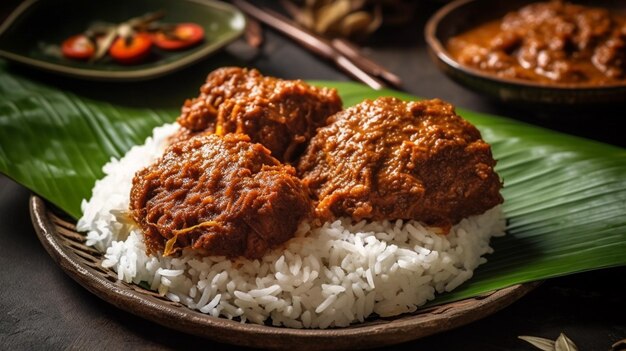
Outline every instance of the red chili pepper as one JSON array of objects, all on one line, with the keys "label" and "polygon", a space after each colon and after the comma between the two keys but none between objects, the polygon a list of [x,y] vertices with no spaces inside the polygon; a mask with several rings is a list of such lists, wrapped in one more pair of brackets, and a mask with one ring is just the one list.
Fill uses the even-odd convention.
[{"label": "red chili pepper", "polygon": [[95,51],[95,47],[91,40],[87,36],[80,34],[71,37],[67,39],[62,43],[61,50],[63,55],[68,58],[73,59],[82,60],[86,60],[90,58],[94,55]]},{"label": "red chili pepper", "polygon": [[200,25],[193,23],[182,23],[177,25],[170,33],[168,33],[161,31],[153,35],[155,45],[160,48],[166,50],[178,50],[190,47],[198,44],[204,40],[204,29]]},{"label": "red chili pepper", "polygon": [[123,64],[134,64],[139,62],[143,59],[150,53],[150,49],[152,45],[152,40],[151,36],[145,33],[137,33],[128,38],[118,37],[109,49],[109,55],[116,61]]}]

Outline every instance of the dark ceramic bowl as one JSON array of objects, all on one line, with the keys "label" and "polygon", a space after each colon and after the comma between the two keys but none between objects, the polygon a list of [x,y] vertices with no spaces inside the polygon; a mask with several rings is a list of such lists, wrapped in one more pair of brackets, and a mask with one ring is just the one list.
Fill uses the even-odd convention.
[{"label": "dark ceramic bowl", "polygon": [[[571,85],[553,85],[514,79],[502,78],[459,63],[446,51],[446,44],[450,38],[482,23],[500,18],[508,12],[516,10],[523,6],[539,0],[512,0],[508,1],[488,0],[457,0],[443,7],[431,17],[426,26],[425,35],[431,57],[440,69],[456,82],[470,89],[485,95],[505,102],[518,103],[534,103],[552,105],[584,105],[618,103],[626,103],[626,83],[621,84],[597,86]],[[607,8],[613,11],[626,12],[626,2],[606,0],[598,1],[572,1],[579,4]]]}]

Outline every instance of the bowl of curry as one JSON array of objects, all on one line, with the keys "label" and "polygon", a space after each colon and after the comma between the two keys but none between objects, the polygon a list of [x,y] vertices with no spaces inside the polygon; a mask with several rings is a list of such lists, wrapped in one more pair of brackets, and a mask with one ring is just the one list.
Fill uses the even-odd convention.
[{"label": "bowl of curry", "polygon": [[626,96],[626,4],[611,0],[593,1],[557,1],[515,0],[506,2],[491,0],[459,0],[446,5],[431,17],[426,26],[425,34],[431,56],[440,69],[456,82],[481,94],[507,102],[561,105],[587,105],[601,103],[623,103]]}]

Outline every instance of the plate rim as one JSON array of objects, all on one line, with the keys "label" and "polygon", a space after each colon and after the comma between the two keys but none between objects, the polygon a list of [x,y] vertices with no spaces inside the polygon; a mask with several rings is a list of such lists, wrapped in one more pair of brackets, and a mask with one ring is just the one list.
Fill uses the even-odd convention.
[{"label": "plate rim", "polygon": [[98,297],[119,308],[143,318],[172,329],[221,342],[242,346],[278,349],[287,349],[296,346],[303,349],[324,350],[350,348],[368,348],[402,343],[459,327],[488,316],[513,303],[541,284],[542,281],[518,284],[473,298],[423,309],[416,313],[389,318],[384,318],[344,328],[320,329],[296,329],[238,322],[222,318],[216,318],[188,308],[182,304],[155,298],[154,294],[135,285],[117,281],[115,275],[109,272],[109,280],[103,276],[104,269],[96,269],[79,256],[57,230],[57,226],[53,221],[56,216],[43,199],[33,193],[29,201],[31,219],[38,238],[48,253],[65,272],[82,286]]},{"label": "plate rim", "polygon": [[[232,26],[233,30],[228,33],[222,40],[208,44],[202,49],[168,63],[161,65],[144,68],[122,71],[111,71],[73,67],[45,61],[16,53],[12,51],[0,48],[0,57],[14,62],[50,72],[78,78],[85,78],[103,81],[124,81],[148,79],[156,78],[188,66],[217,51],[243,35],[247,22],[246,18],[242,12],[234,6],[228,3],[212,0],[183,0],[191,3],[195,3],[233,13],[235,20],[230,22],[240,24],[238,27]],[[26,0],[13,11],[0,26],[0,38],[29,8],[43,0]]]}]

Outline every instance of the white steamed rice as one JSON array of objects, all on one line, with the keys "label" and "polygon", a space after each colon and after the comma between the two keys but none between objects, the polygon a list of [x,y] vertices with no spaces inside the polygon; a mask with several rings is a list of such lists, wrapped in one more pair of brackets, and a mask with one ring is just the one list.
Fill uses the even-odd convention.
[{"label": "white steamed rice", "polygon": [[211,315],[263,324],[271,317],[271,324],[297,328],[323,328],[343,326],[362,321],[373,313],[385,317],[413,311],[442,292],[451,291],[471,277],[475,268],[487,260],[481,256],[491,252],[489,237],[504,235],[505,220],[499,206],[481,215],[468,218],[453,227],[448,235],[440,235],[416,221],[359,222],[354,224],[346,218],[314,228],[307,223],[301,224],[295,237],[282,248],[273,251],[260,260],[229,260],[223,257],[198,257],[188,250],[179,258],[146,256],[142,232],[122,215],[129,209],[129,194],[134,173],[153,162],[162,154],[168,137],[178,129],[177,124],[158,127],[144,145],[134,147],[120,160],[113,159],[104,166],[105,177],[96,182],[91,200],[82,202],[83,217],[78,221],[77,230],[87,232],[87,243],[106,253],[102,265],[116,271],[120,280],[138,284],[143,282],[171,300]]}]

